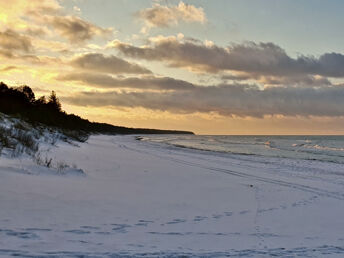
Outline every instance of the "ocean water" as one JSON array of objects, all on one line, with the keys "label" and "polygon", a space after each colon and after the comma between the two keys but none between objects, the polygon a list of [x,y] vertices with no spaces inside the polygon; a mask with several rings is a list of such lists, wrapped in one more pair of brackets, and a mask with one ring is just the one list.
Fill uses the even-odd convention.
[{"label": "ocean water", "polygon": [[225,136],[177,135],[151,135],[142,137],[142,141],[148,141],[180,147],[209,151],[227,153],[249,155],[254,155],[272,157],[277,157],[297,159],[314,160],[339,163],[344,164],[344,136]]}]

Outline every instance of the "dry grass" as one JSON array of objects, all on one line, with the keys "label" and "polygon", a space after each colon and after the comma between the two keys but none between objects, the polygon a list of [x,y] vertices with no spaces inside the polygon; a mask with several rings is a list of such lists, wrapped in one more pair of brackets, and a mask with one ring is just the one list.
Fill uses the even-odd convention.
[{"label": "dry grass", "polygon": [[[59,174],[63,174],[70,166],[62,161],[55,161],[46,154],[44,155],[39,149],[39,142],[43,142],[49,145],[56,145],[58,140],[62,140],[71,144],[76,144],[72,141],[79,141],[83,142],[87,140],[87,136],[84,132],[68,131],[63,131],[40,125],[36,125],[34,126],[24,121],[0,113],[0,156],[4,152],[12,158],[17,157],[25,153],[30,156],[36,164],[49,168],[55,169]],[[77,169],[76,164],[71,167]]]}]

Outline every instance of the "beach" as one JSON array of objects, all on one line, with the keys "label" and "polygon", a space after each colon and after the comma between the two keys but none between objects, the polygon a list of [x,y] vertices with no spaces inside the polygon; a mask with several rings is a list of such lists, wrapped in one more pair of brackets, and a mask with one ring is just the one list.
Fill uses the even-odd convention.
[{"label": "beach", "polygon": [[4,156],[0,157],[0,256],[15,255],[29,257],[69,256],[100,257],[104,256],[143,257],[172,257],[185,255],[191,257],[249,256],[253,257],[282,256],[341,257],[344,252],[344,224],[342,220],[344,213],[344,165],[338,163],[247,155],[224,154],[176,147],[153,142],[140,141],[134,136],[111,136],[99,135],[90,137],[87,142],[72,144],[60,141],[42,153],[53,160],[72,165],[74,169],[59,174],[35,164],[29,157],[11,158]]}]

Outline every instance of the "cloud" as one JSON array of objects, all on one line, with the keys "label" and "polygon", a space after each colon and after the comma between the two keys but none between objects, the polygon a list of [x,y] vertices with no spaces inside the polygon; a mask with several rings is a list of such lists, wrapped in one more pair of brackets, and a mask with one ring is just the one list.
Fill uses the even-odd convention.
[{"label": "cloud", "polygon": [[3,49],[0,49],[0,56],[4,57],[2,58],[7,58],[7,59],[15,57],[14,56],[14,55],[11,51]]},{"label": "cloud", "polygon": [[189,90],[194,88],[194,85],[185,81],[175,79],[167,77],[161,77],[147,76],[140,78],[136,77],[126,78],[116,78],[108,75],[88,73],[73,73],[65,75],[61,75],[56,79],[63,81],[75,81],[84,83],[95,87],[102,88],[131,88],[147,90],[147,89],[162,90]]},{"label": "cloud", "polygon": [[42,37],[46,35],[47,34],[47,30],[43,27],[44,28],[37,27],[35,29],[32,25],[30,28],[26,28],[24,31],[25,34],[35,37]]},{"label": "cloud", "polygon": [[81,9],[77,6],[73,6],[73,10],[76,12],[80,13],[81,11]]},{"label": "cloud", "polygon": [[40,15],[47,14],[57,14],[62,13],[63,8],[60,4],[59,1],[53,0],[29,0],[31,1],[23,0],[13,0],[19,2],[28,2],[24,8],[25,11],[27,15],[42,16]]},{"label": "cloud", "polygon": [[[62,43],[61,41],[62,36],[72,43],[80,44],[97,36],[102,36],[112,35],[113,29],[111,28],[102,28],[82,19],[77,16],[68,16],[67,11],[61,4],[63,3],[58,0],[12,0],[10,1],[0,0],[0,31],[15,31],[17,34],[26,35],[27,39],[31,39],[32,43],[36,50],[40,47],[35,46],[38,41],[41,43],[46,40],[46,45],[53,41],[57,44]],[[26,46],[28,41],[21,38],[16,45],[12,44],[7,44],[10,46],[18,46],[21,41],[23,46]],[[48,48],[44,50],[46,55],[47,52],[58,52],[53,49]],[[72,48],[69,44],[68,48]]]},{"label": "cloud", "polygon": [[45,18],[49,24],[56,30],[60,33],[60,35],[68,39],[71,43],[75,43],[79,44],[91,39],[95,36],[106,36],[112,34],[112,29],[110,28],[105,29],[95,25],[80,18],[76,16],[49,16]]},{"label": "cloud", "polygon": [[198,8],[192,5],[186,4],[181,1],[178,5],[174,6],[164,6],[156,3],[153,7],[144,9],[136,13],[136,16],[143,20],[145,22],[145,26],[142,31],[145,32],[151,28],[156,27],[169,27],[178,25],[181,22],[188,22],[188,23],[192,22],[205,23],[206,21],[206,16],[202,7]]},{"label": "cloud", "polygon": [[14,61],[15,60],[28,61],[31,63],[35,63],[39,62],[39,58],[33,53],[35,49],[34,48],[30,37],[9,29],[6,30],[0,33],[0,56],[4,58],[8,61],[10,60]]},{"label": "cloud", "polygon": [[228,74],[224,73],[219,78],[222,82],[226,83],[229,81],[235,81],[233,82],[242,81],[254,81],[258,82],[266,87],[271,86],[277,86],[300,87],[315,87],[328,86],[333,85],[331,81],[327,78],[322,76],[314,75],[316,76],[310,75],[305,75],[283,76],[258,76],[246,73],[232,73]]},{"label": "cloud", "polygon": [[0,32],[0,47],[8,51],[15,51],[28,52],[32,51],[33,46],[32,46],[30,38],[26,36],[21,35],[18,33],[12,30],[8,29],[3,32]]},{"label": "cloud", "polygon": [[187,91],[149,92],[117,92],[113,91],[107,92],[82,92],[70,97],[63,98],[65,101],[75,105],[100,107],[105,106],[128,107],[141,107],[154,110],[165,111],[169,111],[174,113],[215,112],[225,116],[256,117],[262,117],[266,115],[305,116],[326,116],[335,117],[344,115],[344,87],[342,86],[319,88],[297,88],[275,87],[260,90],[256,85],[233,85],[221,85],[209,87],[195,87]]},{"label": "cloud", "polygon": [[128,62],[113,55],[109,56],[105,56],[99,53],[90,53],[74,58],[70,63],[71,65],[77,68],[88,70],[101,72],[105,73],[118,74],[124,73],[131,74],[148,74],[152,72],[147,69],[137,64]]},{"label": "cloud", "polygon": [[263,76],[293,76],[318,75],[326,77],[344,77],[344,55],[337,53],[326,53],[317,58],[312,56],[300,56],[296,58],[291,57],[280,47],[272,43],[259,43],[249,42],[241,44],[233,44],[225,48],[212,44],[208,44],[198,43],[197,41],[181,40],[175,37],[161,37],[150,42],[149,46],[138,47],[117,41],[113,42],[113,46],[118,49],[121,53],[128,57],[153,61],[161,61],[172,67],[180,67],[203,72],[214,73],[225,71],[234,71],[247,73],[254,77]]},{"label": "cloud", "polygon": [[5,67],[1,69],[0,68],[0,72],[5,72],[18,69],[18,67],[14,66],[7,66]]},{"label": "cloud", "polygon": [[249,74],[225,74],[221,76],[221,80],[224,81],[229,81],[227,80],[234,81],[241,81],[248,80],[252,78]]},{"label": "cloud", "polygon": [[317,76],[301,75],[302,76],[284,77],[271,77],[267,76],[263,77],[260,81],[261,82],[265,85],[281,85],[279,86],[287,85],[291,87],[310,87],[323,86],[327,86],[332,85],[331,81],[330,80],[326,78],[321,76]]},{"label": "cloud", "polygon": [[63,8],[58,1],[54,0],[13,0],[9,1],[5,0],[0,0],[0,18],[5,24],[16,25],[15,22],[19,22],[20,23],[24,21],[21,17],[26,16],[36,15],[51,14],[55,14],[61,12]]}]

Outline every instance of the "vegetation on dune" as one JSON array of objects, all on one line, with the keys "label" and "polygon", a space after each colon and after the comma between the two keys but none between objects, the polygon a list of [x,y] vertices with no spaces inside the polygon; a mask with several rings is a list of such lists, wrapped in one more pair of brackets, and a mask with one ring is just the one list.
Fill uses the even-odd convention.
[{"label": "vegetation on dune", "polygon": [[[80,136],[72,138],[64,133],[64,131],[57,128],[48,127],[43,125],[38,125],[34,126],[31,124],[20,119],[0,113],[0,157],[4,154],[5,157],[15,158],[20,156],[25,153],[29,157],[38,165],[51,169],[58,174],[64,174],[71,171],[74,173],[83,174],[85,173],[75,165],[69,165],[63,161],[56,160],[56,159],[49,156],[49,145],[55,145],[58,140],[64,141],[74,145],[78,145],[73,140],[80,138]],[[41,144],[46,147],[41,148]],[[77,130],[72,132],[77,133]]]},{"label": "vegetation on dune", "polygon": [[38,143],[37,141],[40,136],[35,133],[38,131],[30,131],[21,124],[22,123],[17,122],[10,127],[0,126],[0,156],[3,148],[6,148],[12,150],[11,156],[17,156],[22,153],[25,152],[30,155],[31,155],[38,151]]},{"label": "vegetation on dune", "polygon": [[47,99],[45,96],[36,99],[35,94],[29,86],[23,86],[14,88],[8,86],[2,82],[0,82],[0,112],[11,115],[14,115],[19,117],[34,125],[38,123],[61,129],[66,135],[70,134],[69,137],[77,137],[77,140],[85,140],[90,133],[117,134],[191,134],[193,132],[168,130],[144,129],[139,129],[116,126],[104,123],[91,122],[76,115],[72,114],[68,114],[62,110],[61,104],[54,91],[51,94]]},{"label": "vegetation on dune", "polygon": [[81,142],[86,141],[89,135],[94,133],[111,134],[165,134],[169,133],[178,134],[191,132],[147,129],[138,129],[115,126],[109,124],[92,122],[73,114],[68,114],[62,110],[62,106],[54,90],[47,99],[44,95],[36,100],[35,94],[29,86],[9,87],[0,81],[0,157],[4,152],[5,156],[17,157],[24,153],[30,156],[36,164],[55,170],[59,174],[63,174],[69,171],[76,172],[80,174],[85,174],[82,170],[77,168],[76,165],[70,166],[62,161],[57,161],[50,157],[46,151],[40,149],[40,143],[44,143],[50,145],[54,145],[58,140],[62,140],[75,145],[75,140]]}]

